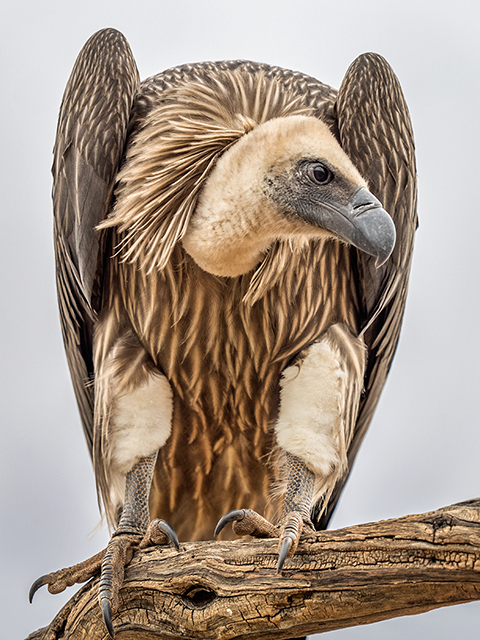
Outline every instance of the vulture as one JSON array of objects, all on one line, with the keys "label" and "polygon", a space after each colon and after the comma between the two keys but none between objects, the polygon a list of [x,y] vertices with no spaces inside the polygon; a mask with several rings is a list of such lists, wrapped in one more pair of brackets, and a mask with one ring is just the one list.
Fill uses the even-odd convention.
[{"label": "vulture", "polygon": [[61,104],[54,154],[53,173],[54,226],[58,299],[66,352],[85,435],[92,458],[100,500],[113,533],[106,550],[80,564],[42,576],[32,586],[30,597],[45,583],[52,594],[101,572],[98,597],[110,636],[125,568],[135,550],[153,544],[178,544],[178,540],[207,540],[218,534],[279,538],[278,572],[286,568],[301,538],[327,525],[376,406],[396,348],[404,310],[416,224],[416,176],[413,135],[408,110],[397,78],[384,58],[371,52],[359,56],[350,66],[338,91],[305,74],[245,60],[185,64],[140,82],[135,61],[123,34],[106,28],[89,38],[75,64]]}]

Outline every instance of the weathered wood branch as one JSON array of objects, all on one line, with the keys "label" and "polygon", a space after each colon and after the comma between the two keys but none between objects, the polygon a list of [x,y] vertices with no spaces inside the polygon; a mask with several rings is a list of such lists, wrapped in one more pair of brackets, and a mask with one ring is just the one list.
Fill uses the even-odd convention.
[{"label": "weathered wood branch", "polygon": [[[427,513],[324,532],[303,541],[292,559],[288,560],[281,575],[276,574],[277,540],[246,540],[182,544],[180,553],[164,548],[152,548],[136,555],[128,568],[120,595],[120,610],[114,618],[117,640],[177,640],[186,638],[278,640],[373,622],[404,615],[416,614],[440,607],[480,599],[480,498]],[[28,640],[106,640],[108,636],[102,621],[96,597],[97,579],[87,584],[66,604],[49,627],[32,634]]]}]

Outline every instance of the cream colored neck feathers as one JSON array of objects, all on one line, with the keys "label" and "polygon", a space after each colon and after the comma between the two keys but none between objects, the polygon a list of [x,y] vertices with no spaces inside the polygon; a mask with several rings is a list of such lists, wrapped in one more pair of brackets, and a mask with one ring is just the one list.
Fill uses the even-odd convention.
[{"label": "cream colored neck feathers", "polygon": [[365,183],[326,125],[315,117],[296,115],[270,120],[245,135],[221,156],[207,181],[182,242],[185,249],[202,269],[215,275],[234,277],[249,272],[263,259],[264,254],[275,240],[287,239],[291,242],[301,244],[313,238],[332,237],[327,232],[294,216],[288,216],[269,195],[266,186],[267,174],[286,174],[294,169],[301,158],[324,158],[348,179],[362,187]]}]

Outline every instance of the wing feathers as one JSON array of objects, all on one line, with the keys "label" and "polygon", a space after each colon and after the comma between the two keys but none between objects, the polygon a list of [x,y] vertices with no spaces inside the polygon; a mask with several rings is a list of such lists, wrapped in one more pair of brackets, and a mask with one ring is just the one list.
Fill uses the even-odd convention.
[{"label": "wing feathers", "polygon": [[[385,59],[378,54],[368,53],[358,57],[349,68],[339,91],[336,104],[336,113],[341,144],[368,183],[370,189],[393,218],[396,228],[397,240],[394,252],[384,266],[376,269],[373,259],[355,249],[364,306],[363,333],[368,352],[365,386],[353,439],[348,452],[349,463],[351,467],[376,406],[397,345],[404,309],[413,245],[413,238],[417,223],[416,203],[417,199],[416,182],[415,152],[412,127],[407,106],[398,79]],[[318,523],[322,528],[327,525],[346,479],[346,475],[337,486],[325,514]]]},{"label": "wing feathers", "polygon": [[108,212],[115,178],[123,155],[132,103],[139,86],[138,74],[132,53],[123,35],[113,29],[105,29],[93,35],[80,52],[67,85],[60,110],[52,171],[53,175],[54,226],[57,273],[57,286],[63,334],[75,391],[87,439],[91,451],[93,392],[88,383],[93,371],[92,358],[92,336],[95,313],[94,295],[99,257],[100,238],[96,228]]}]

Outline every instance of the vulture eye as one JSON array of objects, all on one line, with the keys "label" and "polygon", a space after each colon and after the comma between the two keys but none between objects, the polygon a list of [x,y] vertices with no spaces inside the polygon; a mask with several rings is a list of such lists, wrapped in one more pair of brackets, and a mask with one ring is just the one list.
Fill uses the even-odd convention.
[{"label": "vulture eye", "polygon": [[324,185],[328,184],[331,180],[333,176],[331,171],[326,167],[321,164],[317,163],[309,166],[308,171],[309,176],[313,182],[320,185]]}]

